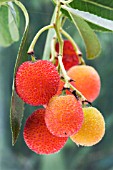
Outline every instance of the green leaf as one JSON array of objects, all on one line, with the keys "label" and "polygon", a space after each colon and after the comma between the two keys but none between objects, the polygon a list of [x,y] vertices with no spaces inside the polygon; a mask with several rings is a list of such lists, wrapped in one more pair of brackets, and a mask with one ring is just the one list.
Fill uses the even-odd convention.
[{"label": "green leaf", "polygon": [[[24,103],[19,97],[16,93],[14,83],[13,81],[12,94],[11,102],[10,117],[10,121],[12,133],[12,144],[14,145],[16,142],[20,131],[22,119],[23,118],[24,104]],[[27,60],[27,45],[28,37],[29,21],[29,17],[26,9],[21,3],[17,1],[18,2],[15,2],[22,10],[25,16],[26,25],[25,26],[25,31],[24,31],[21,43],[19,49],[16,62],[14,72],[14,77],[15,79],[15,75],[18,68],[21,64],[22,63]]]},{"label": "green leaf", "polygon": [[112,0],[103,1],[101,0],[97,1],[99,0],[94,0],[92,3],[92,0],[72,0],[74,1],[69,4],[72,8],[77,9],[81,11],[85,11],[101,17],[104,18],[111,20],[113,20],[113,2],[110,1]]},{"label": "green leaf", "polygon": [[90,3],[93,4],[97,5],[102,6],[105,8],[112,9],[113,7],[113,1],[111,0],[104,1],[100,0],[85,0],[85,1]]},{"label": "green leaf", "polygon": [[8,8],[5,6],[1,6],[0,9],[0,46],[6,47],[11,45],[13,42],[13,41],[10,34],[8,23]]},{"label": "green leaf", "polygon": [[77,15],[81,17],[87,21],[95,24],[101,26],[99,27],[104,27],[104,28],[109,30],[112,31],[113,31],[113,21],[108,20],[97,16],[89,13],[87,12],[81,11],[71,8],[64,6],[63,7],[63,8],[74,15]]},{"label": "green leaf", "polygon": [[1,6],[0,9],[0,45],[4,47],[10,46],[13,43],[19,40],[19,32],[18,28],[19,22],[18,24],[17,20],[19,17],[17,9],[16,11],[12,3],[10,2],[9,1],[9,6]]},{"label": "green leaf", "polygon": [[[111,31],[110,30],[95,24],[90,22],[86,21],[91,28],[95,31],[104,32],[113,32]],[[70,16],[68,12],[69,11],[67,11],[63,9],[61,9],[62,13],[66,16],[72,21]]]},{"label": "green leaf", "polygon": [[[12,133],[12,142],[13,146],[15,144],[20,131],[21,123],[23,117],[24,107],[24,103],[18,96],[15,91],[15,89],[13,89],[12,95],[11,106],[10,120]],[[13,87],[14,88],[14,85]]]},{"label": "green leaf", "polygon": [[70,15],[72,19],[72,20],[80,33],[85,43],[86,49],[87,58],[89,59],[93,59],[98,56],[101,50],[100,44],[98,39],[95,33],[94,32],[89,26],[83,19],[76,15],[74,15],[70,13]]},{"label": "green leaf", "polygon": [[19,35],[18,24],[17,17],[18,19],[17,14],[19,13],[16,13],[16,11],[12,3],[10,2],[7,4],[9,5],[8,14],[8,24],[11,36],[12,40],[14,41],[18,41],[19,39]]},{"label": "green leaf", "polygon": [[90,22],[86,21],[91,28],[95,31],[98,32],[96,31],[101,32],[112,32],[112,29],[111,31],[108,29],[95,24]]},{"label": "green leaf", "polygon": [[87,21],[95,24],[101,26],[99,27],[103,27],[111,31],[113,31],[113,21],[108,20],[97,16],[89,13],[87,12],[81,11],[71,8],[66,7],[65,9],[66,9],[70,12],[75,15],[77,15],[81,17]]},{"label": "green leaf", "polygon": [[[93,15],[92,21],[86,19],[91,28],[97,31],[101,31],[105,32],[105,31],[109,32],[113,31],[113,26],[112,26],[110,26],[111,23],[108,21],[109,20],[110,20],[113,21],[113,7],[113,2],[111,2],[112,0],[105,1],[99,0],[72,0],[74,1],[69,4],[73,9],[78,9],[78,10],[83,12],[84,11],[89,13],[89,15],[92,14],[96,16],[101,17],[95,19]],[[64,14],[68,17],[69,17],[68,13],[65,11],[63,11]],[[103,19],[109,19],[108,20],[102,20]],[[81,16],[85,19],[83,16],[83,15]],[[113,22],[112,21],[112,25],[113,25]],[[83,14],[86,15],[86,13]],[[102,26],[103,25],[105,26]],[[108,26],[109,24],[109,27]]]}]

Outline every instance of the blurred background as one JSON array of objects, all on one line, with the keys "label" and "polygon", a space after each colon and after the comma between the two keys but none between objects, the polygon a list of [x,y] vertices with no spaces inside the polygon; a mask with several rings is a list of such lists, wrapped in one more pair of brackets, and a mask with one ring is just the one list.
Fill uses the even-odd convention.
[{"label": "blurred background", "polygon": [[[84,58],[87,64],[93,66],[98,72],[100,74],[102,86],[100,95],[93,104],[93,106],[97,107],[105,117],[106,127],[106,133],[102,141],[98,144],[92,147],[79,147],[69,140],[63,149],[58,153],[51,155],[38,155],[31,151],[26,145],[23,139],[23,127],[27,118],[36,108],[31,106],[25,105],[25,113],[23,118],[21,131],[17,142],[15,146],[12,146],[10,124],[9,116],[10,112],[10,101],[12,89],[13,75],[13,71],[20,41],[15,43],[7,48],[0,47],[0,170],[91,170],[113,170],[113,33],[99,33],[97,34],[100,40],[102,47],[102,51],[100,55],[97,59],[93,60],[87,60],[85,56],[85,48],[83,42],[74,26],[69,22],[67,21],[65,25],[66,30],[74,39],[81,49],[83,53]],[[23,2],[27,9],[30,16],[30,28],[29,39],[31,40],[39,29],[45,25],[49,24],[54,8],[54,6],[50,0],[33,0],[28,2],[23,0]],[[38,58],[41,58],[46,38],[46,32],[40,38],[37,43],[36,48],[36,54]],[[20,36],[21,38],[24,28],[24,18],[20,10]]]}]

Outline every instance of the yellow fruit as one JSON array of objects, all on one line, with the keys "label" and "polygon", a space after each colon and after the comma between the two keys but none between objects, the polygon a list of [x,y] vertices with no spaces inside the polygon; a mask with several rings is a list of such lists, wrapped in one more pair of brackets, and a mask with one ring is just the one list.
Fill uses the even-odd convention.
[{"label": "yellow fruit", "polygon": [[102,115],[96,108],[92,107],[85,107],[87,108],[83,108],[84,116],[84,121],[82,126],[80,130],[74,135],[73,135],[70,137],[74,143],[75,142],[78,145],[87,146],[91,146],[96,144],[101,140],[104,135],[105,131],[105,124],[104,119]]}]

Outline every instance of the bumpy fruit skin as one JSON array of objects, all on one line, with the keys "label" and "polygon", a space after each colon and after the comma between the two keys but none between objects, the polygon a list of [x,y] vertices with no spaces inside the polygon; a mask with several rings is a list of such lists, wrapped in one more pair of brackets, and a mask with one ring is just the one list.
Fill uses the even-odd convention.
[{"label": "bumpy fruit skin", "polygon": [[96,144],[101,140],[104,135],[105,131],[105,124],[104,119],[102,115],[96,108],[92,107],[86,107],[88,108],[83,108],[84,116],[84,121],[82,126],[80,130],[74,135],[70,137],[74,143],[75,142],[78,145],[87,146],[91,146]]},{"label": "bumpy fruit skin", "polygon": [[15,85],[16,91],[22,100],[28,104],[35,106],[40,105],[47,104],[51,97],[56,94],[59,85],[60,77],[57,71],[55,66],[50,62],[46,60],[39,60],[35,62],[28,61],[23,63],[18,69],[17,74],[16,72]]},{"label": "bumpy fruit skin", "polygon": [[99,75],[95,69],[93,67],[85,65],[80,65],[82,66],[74,66],[68,70],[67,74],[75,81],[75,87],[85,96],[88,101],[93,102],[98,96],[100,92],[100,90],[101,84]]},{"label": "bumpy fruit skin", "polygon": [[[64,40],[63,55],[63,59],[62,59],[65,69],[67,70],[72,67],[72,66],[77,65],[79,64],[79,60],[78,55],[74,49],[73,46],[69,40]],[[58,55],[59,52],[59,43],[56,43],[56,51]],[[55,64],[57,67],[58,63],[58,59],[56,59],[56,62]]]},{"label": "bumpy fruit skin", "polygon": [[46,108],[45,119],[45,120],[47,127],[52,134],[61,137],[67,137],[78,132],[78,131],[81,127],[83,122],[83,113],[81,103],[73,96],[75,95],[68,95],[64,96],[55,96],[51,98]]},{"label": "bumpy fruit skin", "polygon": [[45,109],[39,109],[41,110],[37,110],[30,115],[27,120],[25,125],[23,134],[25,142],[30,149],[38,154],[51,154],[57,152],[61,149],[62,149],[65,144],[67,140],[67,137],[62,138],[54,136],[50,133],[46,126],[44,118],[45,114]]}]

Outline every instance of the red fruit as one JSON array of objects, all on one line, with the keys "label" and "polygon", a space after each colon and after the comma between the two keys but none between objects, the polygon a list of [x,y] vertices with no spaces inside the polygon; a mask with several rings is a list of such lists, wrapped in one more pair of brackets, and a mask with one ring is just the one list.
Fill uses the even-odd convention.
[{"label": "red fruit", "polygon": [[69,69],[67,73],[69,77],[70,76],[75,82],[75,86],[85,97],[88,101],[93,102],[98,96],[100,92],[100,90],[101,84],[99,75],[95,69],[93,67],[85,65],[80,65],[82,66],[78,65],[80,66],[74,66]]},{"label": "red fruit", "polygon": [[[78,55],[74,49],[73,46],[69,40],[64,40],[63,55],[63,59],[62,59],[65,69],[67,70],[71,67],[75,65],[78,65],[79,64],[79,60]],[[56,50],[58,56],[59,50],[59,43],[56,43]],[[55,67],[56,66],[58,65],[58,59],[56,59]]]},{"label": "red fruit", "polygon": [[23,134],[24,138],[25,141],[27,145],[30,149],[38,154],[51,154],[59,151],[65,144],[67,140],[67,137],[57,137],[51,134],[47,128],[45,122],[44,118],[45,114],[45,109],[39,109],[41,110],[37,110],[30,115],[27,120],[25,125]]},{"label": "red fruit", "polygon": [[46,60],[39,60],[35,62],[28,61],[23,63],[18,69],[17,74],[16,72],[15,85],[17,94],[18,94],[23,101],[29,104],[34,106],[39,105],[47,104],[51,97],[56,94],[56,93],[58,89],[60,78],[55,66],[50,62]]},{"label": "red fruit", "polygon": [[45,119],[45,120],[47,127],[52,134],[61,137],[67,137],[78,132],[78,131],[81,127],[83,122],[83,113],[81,103],[73,96],[75,95],[68,95],[64,96],[55,96],[51,98],[46,108]]}]

